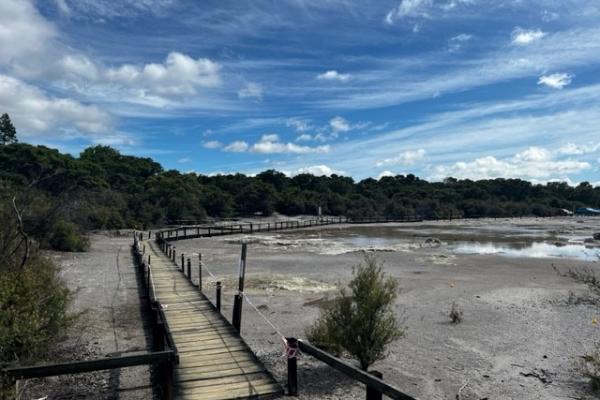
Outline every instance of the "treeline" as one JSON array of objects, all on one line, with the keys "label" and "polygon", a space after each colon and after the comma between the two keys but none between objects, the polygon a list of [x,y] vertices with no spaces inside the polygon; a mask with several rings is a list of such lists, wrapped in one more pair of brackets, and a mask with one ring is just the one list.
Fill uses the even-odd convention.
[{"label": "treeline", "polygon": [[600,190],[585,182],[573,187],[563,183],[534,184],[518,179],[499,179],[474,181],[449,178],[442,182],[428,182],[412,175],[367,179],[357,182],[345,176],[317,177],[306,173],[290,177],[273,170],[263,172],[254,177],[239,174],[207,176],[162,169],[161,165],[151,159],[123,155],[110,147],[98,146],[88,148],[76,158],[49,148],[19,143],[0,145],[0,183],[4,190],[26,194],[31,204],[30,220],[25,225],[45,243],[52,247],[60,247],[61,235],[56,235],[56,227],[63,231],[71,229],[115,229],[128,227],[149,228],[180,220],[202,221],[210,217],[221,218],[255,215],[269,215],[275,212],[288,215],[317,214],[319,206],[326,215],[345,215],[352,218],[420,216],[425,219],[471,217],[553,216],[580,206],[600,207]]}]

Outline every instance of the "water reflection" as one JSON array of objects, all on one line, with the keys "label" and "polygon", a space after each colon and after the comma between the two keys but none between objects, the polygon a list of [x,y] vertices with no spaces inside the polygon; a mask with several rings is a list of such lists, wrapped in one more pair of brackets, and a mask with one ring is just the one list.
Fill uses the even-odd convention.
[{"label": "water reflection", "polygon": [[562,244],[558,245],[544,242],[523,243],[510,245],[495,243],[474,243],[461,243],[450,246],[451,250],[457,253],[466,254],[495,254],[514,257],[553,258],[566,258],[583,260],[588,261],[598,261],[600,254],[599,248],[589,248],[581,244]]}]

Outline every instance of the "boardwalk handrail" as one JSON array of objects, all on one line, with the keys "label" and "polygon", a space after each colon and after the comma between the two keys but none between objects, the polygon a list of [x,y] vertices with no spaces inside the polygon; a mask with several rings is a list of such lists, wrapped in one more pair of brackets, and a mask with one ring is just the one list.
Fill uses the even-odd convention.
[{"label": "boardwalk handrail", "polygon": [[296,219],[276,220],[265,222],[245,222],[217,225],[209,225],[205,224],[195,225],[186,225],[174,228],[160,230],[155,233],[157,242],[167,242],[188,239],[238,234],[251,234],[255,233],[307,228],[337,224],[357,224],[380,223],[396,223],[419,222],[424,220],[419,216],[414,216],[398,218],[381,217],[367,218],[361,219],[342,216],[336,217],[317,217],[309,219]]},{"label": "boardwalk handrail", "polygon": [[98,359],[49,364],[41,364],[30,366],[22,366],[3,368],[1,371],[2,375],[12,379],[25,379],[81,373],[103,370],[144,365],[165,363],[174,361],[176,357],[175,351],[170,350],[150,352],[132,355],[113,357],[109,357]]},{"label": "boardwalk handrail", "polygon": [[362,370],[324,351],[302,340],[297,340],[298,347],[301,351],[314,357],[352,378],[363,383],[369,387],[374,389],[378,392],[397,400],[416,400],[415,398],[405,394],[398,389],[391,385],[365,371]]}]

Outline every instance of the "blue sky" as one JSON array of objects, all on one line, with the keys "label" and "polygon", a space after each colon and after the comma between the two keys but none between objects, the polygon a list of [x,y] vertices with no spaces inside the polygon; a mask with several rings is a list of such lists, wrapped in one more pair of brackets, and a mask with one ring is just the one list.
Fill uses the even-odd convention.
[{"label": "blue sky", "polygon": [[92,144],[108,144],[128,154],[152,157],[168,168],[207,174],[237,172],[252,174],[271,168],[293,175],[301,172],[346,174],[358,179],[410,172],[427,179],[517,177],[539,182],[555,180],[600,182],[600,3],[596,0],[398,0],[377,2],[336,0],[209,1],[177,0],[1,0],[0,5],[0,112],[9,112],[23,141],[48,145],[75,154]]}]

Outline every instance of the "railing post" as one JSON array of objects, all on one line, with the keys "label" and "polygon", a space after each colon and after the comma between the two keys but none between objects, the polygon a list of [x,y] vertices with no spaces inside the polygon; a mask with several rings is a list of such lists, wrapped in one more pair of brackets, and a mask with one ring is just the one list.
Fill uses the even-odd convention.
[{"label": "railing post", "polygon": [[192,278],[191,273],[191,260],[189,257],[187,260],[187,276],[189,281],[191,282]]},{"label": "railing post", "polygon": [[243,302],[243,298],[245,275],[246,268],[247,250],[247,244],[243,242],[242,246],[239,267],[239,279],[238,294],[235,295],[234,300],[234,304],[232,320],[235,329],[240,333],[241,331],[242,306]]},{"label": "railing post", "polygon": [[221,295],[222,285],[220,281],[217,281],[216,284],[216,308],[219,313],[221,310]]},{"label": "railing post", "polygon": [[185,269],[185,256],[183,252],[181,254],[181,272],[184,273]]},{"label": "railing post", "polygon": [[174,245],[172,248],[172,260],[175,264],[176,262],[176,249]]},{"label": "railing post", "polygon": [[202,253],[199,253],[198,273],[198,287],[200,292],[202,292]]},{"label": "railing post", "polygon": [[286,338],[287,345],[290,349],[287,351],[287,355],[288,383],[287,381],[288,395],[291,396],[298,396],[297,364],[297,359],[296,355],[298,350],[298,342],[296,338],[291,338]]},{"label": "railing post", "polygon": [[[382,393],[376,389],[371,387],[367,385],[366,394],[366,399],[369,400],[382,400]],[[383,377],[382,373],[378,371],[370,371],[369,373],[374,376],[380,379],[384,378]]]},{"label": "railing post", "polygon": [[161,375],[161,383],[163,394],[163,399],[168,400],[173,400],[173,361],[169,361],[161,364],[159,367],[161,371],[160,375]]},{"label": "railing post", "polygon": [[151,262],[151,256],[149,253],[148,258],[148,263],[150,266]]},{"label": "railing post", "polygon": [[234,300],[232,318],[232,324],[238,333],[241,333],[241,319],[242,303],[243,295],[241,294],[235,294],[234,296]]}]

